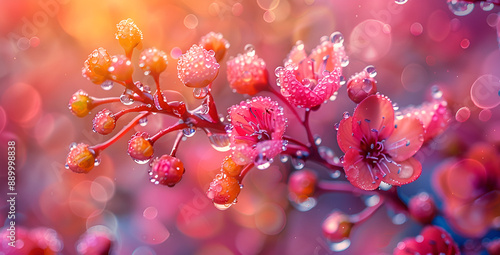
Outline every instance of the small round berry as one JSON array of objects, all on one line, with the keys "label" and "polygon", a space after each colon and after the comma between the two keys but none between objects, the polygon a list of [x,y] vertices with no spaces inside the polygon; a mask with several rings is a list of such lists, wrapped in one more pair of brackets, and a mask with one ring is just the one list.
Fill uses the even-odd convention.
[{"label": "small round berry", "polygon": [[231,58],[227,63],[227,77],[230,86],[236,93],[243,94],[254,95],[261,91],[266,89],[268,85],[268,72],[264,60],[255,55],[255,51],[248,51],[243,54],[238,54],[235,58]]},{"label": "small round berry", "polygon": [[76,245],[76,249],[79,255],[109,255],[112,247],[112,238],[109,233],[102,231],[93,231],[89,229],[81,236]]},{"label": "small round berry", "polygon": [[116,119],[114,115],[111,111],[107,109],[104,109],[99,112],[96,115],[93,120],[93,130],[98,133],[104,135],[111,133],[114,129],[116,125]]},{"label": "small round berry", "polygon": [[107,80],[108,73],[108,69],[111,64],[111,58],[106,49],[101,47],[94,50],[88,57],[84,63],[84,67],[82,69],[82,75],[86,78],[92,82],[96,84],[101,84]]},{"label": "small round berry", "polygon": [[352,101],[356,103],[360,103],[364,99],[369,96],[375,94],[377,91],[376,80],[372,76],[367,70],[374,69],[373,66],[365,68],[366,69],[361,72],[354,75],[348,80],[347,85],[347,92],[349,97]]},{"label": "small round berry", "polygon": [[156,158],[151,164],[151,168],[149,172],[151,182],[157,184],[166,185],[172,187],[180,181],[185,171],[183,164],[178,158],[168,155],[164,155],[159,158]]},{"label": "small round berry", "polygon": [[231,156],[227,156],[223,161],[222,166],[222,172],[230,176],[235,177],[239,176],[244,166],[236,164],[234,161]]},{"label": "small round berry", "polygon": [[133,72],[133,66],[130,60],[124,55],[116,55],[112,57],[111,65],[108,69],[111,78],[116,81],[127,81],[131,80]]},{"label": "small round berry", "polygon": [[117,25],[117,31],[115,35],[121,45],[127,53],[130,52],[137,46],[142,42],[143,36],[142,32],[137,26],[132,19],[128,18],[130,19],[120,21]]},{"label": "small round berry", "polygon": [[412,217],[421,223],[426,224],[431,223],[435,216],[437,215],[438,211],[434,201],[427,193],[423,192],[411,198],[411,199],[408,205],[410,214]]},{"label": "small round berry", "polygon": [[334,242],[339,242],[344,240],[348,238],[350,234],[351,230],[354,225],[349,219],[349,217],[343,213],[338,211],[334,211],[326,218],[322,225],[322,230],[324,235],[329,241]]},{"label": "small round berry", "polygon": [[230,45],[228,41],[225,39],[221,33],[219,33],[211,32],[201,38],[199,43],[203,48],[207,50],[207,51],[212,50],[215,52],[215,57],[217,62],[220,62],[224,57]]},{"label": "small round berry", "polygon": [[145,50],[141,53],[139,61],[139,66],[145,73],[147,75],[157,76],[164,71],[167,67],[168,62],[166,53],[157,49],[153,47]]},{"label": "small round berry", "polygon": [[207,51],[202,47],[198,45],[193,45],[188,51],[179,58],[177,68],[178,72],[178,76],[182,83],[188,87],[199,88],[205,87],[209,84],[215,79],[218,74],[220,65],[217,62],[214,56],[215,55],[214,51]]},{"label": "small round berry", "polygon": [[288,187],[290,199],[295,202],[300,203],[306,201],[310,197],[314,195],[314,193],[317,181],[317,176],[313,171],[305,169],[307,170],[302,170],[293,172],[290,177],[288,183]]},{"label": "small round berry", "polygon": [[88,173],[94,167],[95,163],[96,154],[93,150],[89,148],[89,145],[81,143],[72,147],[67,157],[66,163],[67,167],[74,172],[79,173]]},{"label": "small round berry", "polygon": [[79,90],[73,94],[69,102],[68,106],[71,112],[76,116],[80,117],[84,117],[88,115],[93,107],[92,106],[92,100],[88,94],[83,90]]},{"label": "small round berry", "polygon": [[143,164],[147,163],[153,156],[154,151],[153,146],[149,139],[149,135],[144,132],[138,132],[132,136],[128,143],[128,153],[132,158],[132,159],[138,163]]},{"label": "small round berry", "polygon": [[213,201],[216,204],[228,206],[236,202],[236,199],[239,194],[241,189],[239,181],[234,177],[225,174],[221,173],[217,174],[213,181],[210,184],[210,186],[207,192],[207,197]]}]

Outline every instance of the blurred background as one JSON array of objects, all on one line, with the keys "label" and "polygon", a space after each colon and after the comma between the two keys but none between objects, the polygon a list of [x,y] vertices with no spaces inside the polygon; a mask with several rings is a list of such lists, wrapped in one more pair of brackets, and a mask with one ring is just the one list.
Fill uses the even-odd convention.
[{"label": "blurred background", "polygon": [[[16,224],[26,228],[47,227],[57,231],[64,245],[60,254],[76,254],[75,243],[86,230],[96,226],[106,226],[115,237],[113,254],[332,254],[321,232],[321,223],[333,209],[339,209],[347,213],[357,213],[365,207],[361,198],[343,194],[329,194],[318,197],[318,205],[307,213],[296,210],[289,204],[286,182],[291,162],[274,164],[265,171],[254,169],[246,179],[237,204],[225,211],[217,210],[204,195],[209,183],[219,170],[221,161],[228,154],[213,150],[204,134],[200,132],[181,144],[177,155],[185,163],[186,171],[182,181],[173,188],[156,186],[149,182],[146,165],[137,165],[126,153],[127,137],[108,148],[102,155],[102,164],[86,175],[76,174],[63,167],[71,142],[98,144],[108,138],[92,132],[92,115],[84,118],[73,116],[68,109],[68,101],[73,93],[81,89],[96,97],[119,96],[123,90],[117,86],[107,92],[80,76],[83,62],[94,48],[105,47],[111,55],[124,53],[114,36],[117,22],[131,17],[144,33],[143,48],[156,47],[168,53],[169,65],[161,80],[163,88],[181,91],[191,109],[199,104],[177,78],[176,69],[177,57],[210,31],[221,32],[231,45],[225,60],[242,52],[246,44],[252,44],[259,56],[265,60],[272,79],[275,68],[280,65],[297,40],[302,40],[308,52],[318,44],[321,37],[339,31],[344,35],[346,51],[351,62],[343,71],[347,78],[368,65],[377,67],[378,90],[402,106],[421,103],[429,98],[432,84],[441,88],[453,114],[462,109],[441,139],[418,155],[423,164],[423,174],[419,180],[402,188],[401,195],[404,199],[422,191],[434,194],[431,182],[437,165],[464,152],[471,144],[482,141],[497,146],[500,142],[499,98],[500,54],[498,43],[498,7],[485,11],[477,4],[470,14],[459,17],[450,10],[445,0],[410,0],[401,6],[392,0],[220,0],[200,1],[190,0],[148,1],[116,0],[0,0],[0,162],[2,170],[7,164],[7,141],[16,140],[17,197]],[[405,217],[383,209],[366,222],[353,228],[350,248],[338,254],[389,254],[404,237],[418,235],[421,226]],[[345,111],[352,111],[355,105],[346,96],[345,88],[340,89],[338,99],[325,105],[312,115],[311,124],[314,133],[320,134],[323,143],[340,156],[334,126]],[[220,112],[226,115],[225,109],[247,97],[232,92],[227,85],[224,63],[213,87],[213,94]],[[136,129],[153,132],[173,120],[153,115],[146,126]],[[167,135],[154,145],[158,155],[169,152],[175,136]],[[290,125],[287,133],[305,142],[301,128]],[[0,172],[1,183],[0,198],[5,202],[7,173]],[[152,79],[136,71],[134,78],[152,86]],[[316,170],[325,178],[329,178],[326,169],[313,165],[305,166]],[[7,223],[7,206],[1,203],[0,218]],[[459,234],[451,233],[462,245],[468,240]],[[474,83],[481,94],[470,93]],[[451,231],[446,222],[441,219],[442,226]],[[127,122],[121,119],[117,125],[122,126]],[[132,62],[137,63],[137,51]]]}]

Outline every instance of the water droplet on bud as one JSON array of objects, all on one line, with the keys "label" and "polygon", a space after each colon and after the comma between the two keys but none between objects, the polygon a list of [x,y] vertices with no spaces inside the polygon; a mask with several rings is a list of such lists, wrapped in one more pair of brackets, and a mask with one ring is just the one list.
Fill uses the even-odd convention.
[{"label": "water droplet on bud", "polygon": [[214,203],[214,206],[218,209],[222,211],[229,209],[232,205],[232,203],[228,204],[220,204]]},{"label": "water droplet on bud", "polygon": [[76,142],[72,142],[69,146],[69,150],[73,150],[72,149],[77,147],[77,143]]},{"label": "water droplet on bud", "polygon": [[107,80],[105,81],[101,84],[101,88],[104,90],[111,90],[114,84],[113,81]]},{"label": "water droplet on bud", "polygon": [[294,169],[299,170],[303,169],[305,165],[305,164],[304,160],[295,158],[292,158],[291,163],[292,161],[292,167],[293,165]]},{"label": "water droplet on bud", "polygon": [[280,160],[283,164],[284,163],[288,162],[289,158],[289,156],[287,155],[280,155]]},{"label": "water droplet on bud", "polygon": [[348,239],[346,239],[340,242],[333,242],[327,241],[329,247],[331,251],[338,252],[344,251],[345,250],[350,247],[351,241]]},{"label": "water droplet on bud", "polygon": [[312,197],[308,197],[308,198],[303,201],[304,202],[297,203],[297,202],[290,199],[292,205],[299,211],[304,212],[308,211],[312,209],[317,205],[317,201],[316,199]]},{"label": "water droplet on bud", "polygon": [[344,42],[344,38],[341,32],[335,32],[330,35],[330,41],[336,46],[341,46]]},{"label": "water droplet on bud", "polygon": [[370,65],[366,67],[364,68],[366,69],[364,69],[367,73],[370,78],[372,78],[376,77],[377,73],[376,68],[374,66]]},{"label": "water droplet on bud", "polygon": [[183,135],[187,137],[191,137],[194,136],[195,132],[196,134],[196,129],[194,128],[187,128],[183,129]]},{"label": "water droplet on bud", "polygon": [[217,133],[213,134],[209,134],[208,137],[208,138],[213,148],[218,151],[223,152],[228,151],[230,148],[230,139],[228,134],[224,133]]},{"label": "water droplet on bud", "polygon": [[100,165],[101,161],[101,159],[102,158],[99,157],[95,158],[94,165],[95,167],[96,165],[96,167]]},{"label": "water droplet on bud", "polygon": [[481,3],[480,1],[480,6],[483,11],[490,11],[494,8],[494,4],[489,2],[482,1]]},{"label": "water droplet on bud", "polygon": [[193,96],[197,99],[201,99],[205,98],[208,94],[209,90],[208,87],[205,87],[201,88],[194,88],[193,91]]},{"label": "water droplet on bud", "polygon": [[253,45],[252,44],[249,44],[245,45],[244,49],[245,53],[249,56],[254,56],[255,54],[255,49]]},{"label": "water droplet on bud", "polygon": [[138,164],[145,164],[149,162],[151,160],[149,159],[144,160],[134,159],[134,161]]}]

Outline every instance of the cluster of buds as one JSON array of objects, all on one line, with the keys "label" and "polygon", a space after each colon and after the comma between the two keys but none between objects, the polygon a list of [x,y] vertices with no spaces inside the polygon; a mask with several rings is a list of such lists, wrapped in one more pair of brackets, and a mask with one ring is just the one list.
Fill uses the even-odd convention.
[{"label": "cluster of buds", "polygon": [[[421,106],[398,110],[389,98],[377,92],[376,71],[372,65],[353,75],[346,83],[342,74],[349,61],[343,45],[344,37],[338,32],[322,38],[319,44],[307,55],[303,42],[298,41],[285,59],[283,66],[275,69],[277,91],[270,80],[265,61],[257,56],[253,46],[247,45],[244,53],[227,60],[227,80],[233,92],[253,96],[263,91],[269,92],[280,100],[293,115],[294,121],[303,127],[307,143],[286,135],[288,119],[282,106],[271,97],[255,96],[229,108],[227,121],[220,117],[210,90],[219,73],[220,65],[230,45],[220,34],[210,32],[178,58],[177,77],[186,87],[193,88],[193,97],[202,100],[200,105],[191,111],[184,102],[170,100],[160,86],[160,76],[168,67],[167,53],[156,48],[147,48],[139,54],[138,68],[153,78],[156,89],[133,80],[134,64],[131,59],[135,49],[141,45],[144,34],[130,18],[117,24],[116,38],[125,51],[125,55],[111,55],[103,48],[95,49],[85,62],[82,71],[84,77],[108,91],[116,83],[125,88],[120,97],[96,98],[79,89],[70,99],[69,108],[75,116],[84,117],[101,105],[121,102],[121,109],[116,111],[110,107],[99,110],[92,121],[94,131],[101,135],[114,135],[106,141],[97,145],[73,144],[67,158],[67,168],[77,173],[87,173],[99,164],[102,151],[123,137],[137,125],[146,125],[148,117],[160,114],[177,119],[175,124],[160,129],[155,133],[138,132],[129,139],[127,152],[134,161],[141,164],[149,163],[149,175],[151,183],[172,187],[180,182],[185,172],[184,165],[175,155],[183,138],[190,137],[198,130],[204,130],[216,151],[231,151],[222,163],[220,171],[209,185],[207,196],[218,209],[225,210],[236,202],[246,175],[253,167],[263,170],[269,167],[277,156],[281,156],[283,164],[291,157],[294,170],[288,178],[289,199],[295,206],[307,203],[315,205],[314,197],[322,193],[335,191],[369,195],[379,199],[358,214],[350,215],[335,211],[326,218],[322,227],[326,239],[333,243],[343,242],[349,238],[352,228],[362,223],[385,203],[395,210],[406,210],[418,221],[428,225],[435,217],[437,210],[432,200],[422,195],[413,199],[407,208],[393,201],[401,201],[394,187],[383,190],[378,189],[385,185],[399,186],[418,180],[423,166],[413,157],[426,141],[443,132],[449,120],[446,101],[437,99]],[[345,156],[334,158],[331,149],[320,145],[321,140],[313,135],[309,123],[311,113],[320,108],[322,104],[335,99],[341,86],[347,83],[347,96],[356,104],[352,117],[346,112],[337,127],[337,142]],[[154,142],[171,132],[177,133],[171,152],[155,158]],[[344,171],[346,182],[332,182],[320,178],[315,169],[303,169],[307,160],[327,168],[337,179]],[[111,239],[102,236],[83,237],[78,249],[89,250],[90,243],[97,242],[108,251]],[[116,132],[118,119],[128,114],[137,116]]]}]

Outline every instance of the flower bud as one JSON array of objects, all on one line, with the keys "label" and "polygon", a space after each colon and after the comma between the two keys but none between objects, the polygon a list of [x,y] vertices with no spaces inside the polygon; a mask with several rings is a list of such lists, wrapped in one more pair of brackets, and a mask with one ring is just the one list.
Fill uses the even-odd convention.
[{"label": "flower bud", "polygon": [[84,117],[88,115],[93,107],[92,106],[92,100],[86,92],[82,90],[78,90],[78,91],[74,93],[69,102],[69,108],[72,113],[73,114],[78,117]]},{"label": "flower bud", "polygon": [[[367,71],[370,67],[364,69],[363,71],[352,76],[347,82],[347,89],[348,95],[351,100],[356,103],[360,103],[364,99],[369,96],[374,94],[377,92],[376,81],[373,77],[371,77],[369,72]],[[371,68],[375,69],[372,66]]]},{"label": "flower bud", "polygon": [[71,148],[69,153],[67,157],[66,164],[67,168],[68,168],[74,172],[79,173],[88,173],[94,167],[96,154],[93,150],[89,149],[89,145],[81,143]]},{"label": "flower bud", "polygon": [[234,177],[221,173],[222,174],[217,174],[215,178],[210,184],[209,191],[208,189],[207,194],[208,198],[212,200],[216,204],[223,205],[227,206],[227,207],[236,202],[236,199],[239,194],[241,189],[239,181]]},{"label": "flower bud", "polygon": [[334,211],[326,218],[322,225],[323,234],[329,241],[334,242],[340,242],[349,237],[351,230],[354,225],[349,219],[349,217],[343,213],[338,211]]},{"label": "flower bud", "polygon": [[139,62],[139,66],[144,72],[147,75],[157,76],[164,71],[167,67],[168,62],[166,53],[155,48],[150,48],[143,51],[140,56]]},{"label": "flower bud", "polygon": [[232,89],[238,93],[243,94],[254,95],[263,90],[268,86],[268,72],[264,60],[255,55],[255,51],[253,51],[242,54],[238,54],[235,58],[231,58],[227,63],[227,78]]},{"label": "flower bud", "polygon": [[233,160],[231,156],[227,156],[223,161],[222,166],[222,172],[230,176],[235,177],[239,176],[244,166],[236,164]]},{"label": "flower bud", "polygon": [[215,53],[215,57],[217,62],[220,62],[224,57],[228,48],[230,46],[228,42],[224,37],[223,39],[223,34],[211,32],[201,38],[199,43],[202,47],[208,51],[213,50]]},{"label": "flower bud", "polygon": [[108,73],[108,69],[111,64],[111,58],[107,51],[101,47],[94,50],[88,57],[84,63],[84,67],[82,69],[82,75],[86,78],[92,82],[96,84],[102,84],[107,78]]},{"label": "flower bud", "polygon": [[149,135],[144,132],[138,132],[132,136],[128,143],[128,153],[136,163],[144,164],[148,162],[153,156],[154,151],[152,143],[149,140]]},{"label": "flower bud", "polygon": [[112,61],[110,66],[108,69],[110,76],[113,80],[126,82],[125,81],[131,80],[133,72],[133,67],[131,61],[124,55],[116,55],[112,57]]},{"label": "flower bud", "polygon": [[149,172],[151,182],[157,184],[166,185],[172,187],[180,181],[185,171],[183,164],[178,158],[168,155],[164,155],[159,158],[156,158],[151,164],[151,168]]},{"label": "flower bud", "polygon": [[310,197],[314,195],[315,188],[317,181],[317,176],[313,171],[309,170],[299,170],[301,171],[296,171],[291,174],[288,183],[288,187],[290,199],[295,202],[300,203],[306,201]]},{"label": "flower bud", "polygon": [[104,109],[97,113],[93,120],[93,130],[98,133],[104,135],[111,133],[114,129],[116,125],[116,120],[114,115],[111,111],[107,109]]},{"label": "flower bud", "polygon": [[177,68],[178,72],[178,76],[182,83],[186,85],[187,87],[200,88],[206,87],[209,84],[215,79],[218,74],[220,65],[217,62],[214,56],[215,55],[214,51],[208,51],[198,45],[193,45],[188,51],[179,58]]},{"label": "flower bud", "polygon": [[429,224],[434,218],[438,214],[437,208],[433,199],[427,193],[423,192],[411,198],[411,199],[408,205],[409,207],[409,211],[411,216],[421,223],[425,224]]},{"label": "flower bud", "polygon": [[121,45],[128,54],[130,52],[142,42],[143,36],[142,32],[137,26],[132,19],[128,18],[130,19],[120,21],[117,25],[117,31],[115,35]]}]

